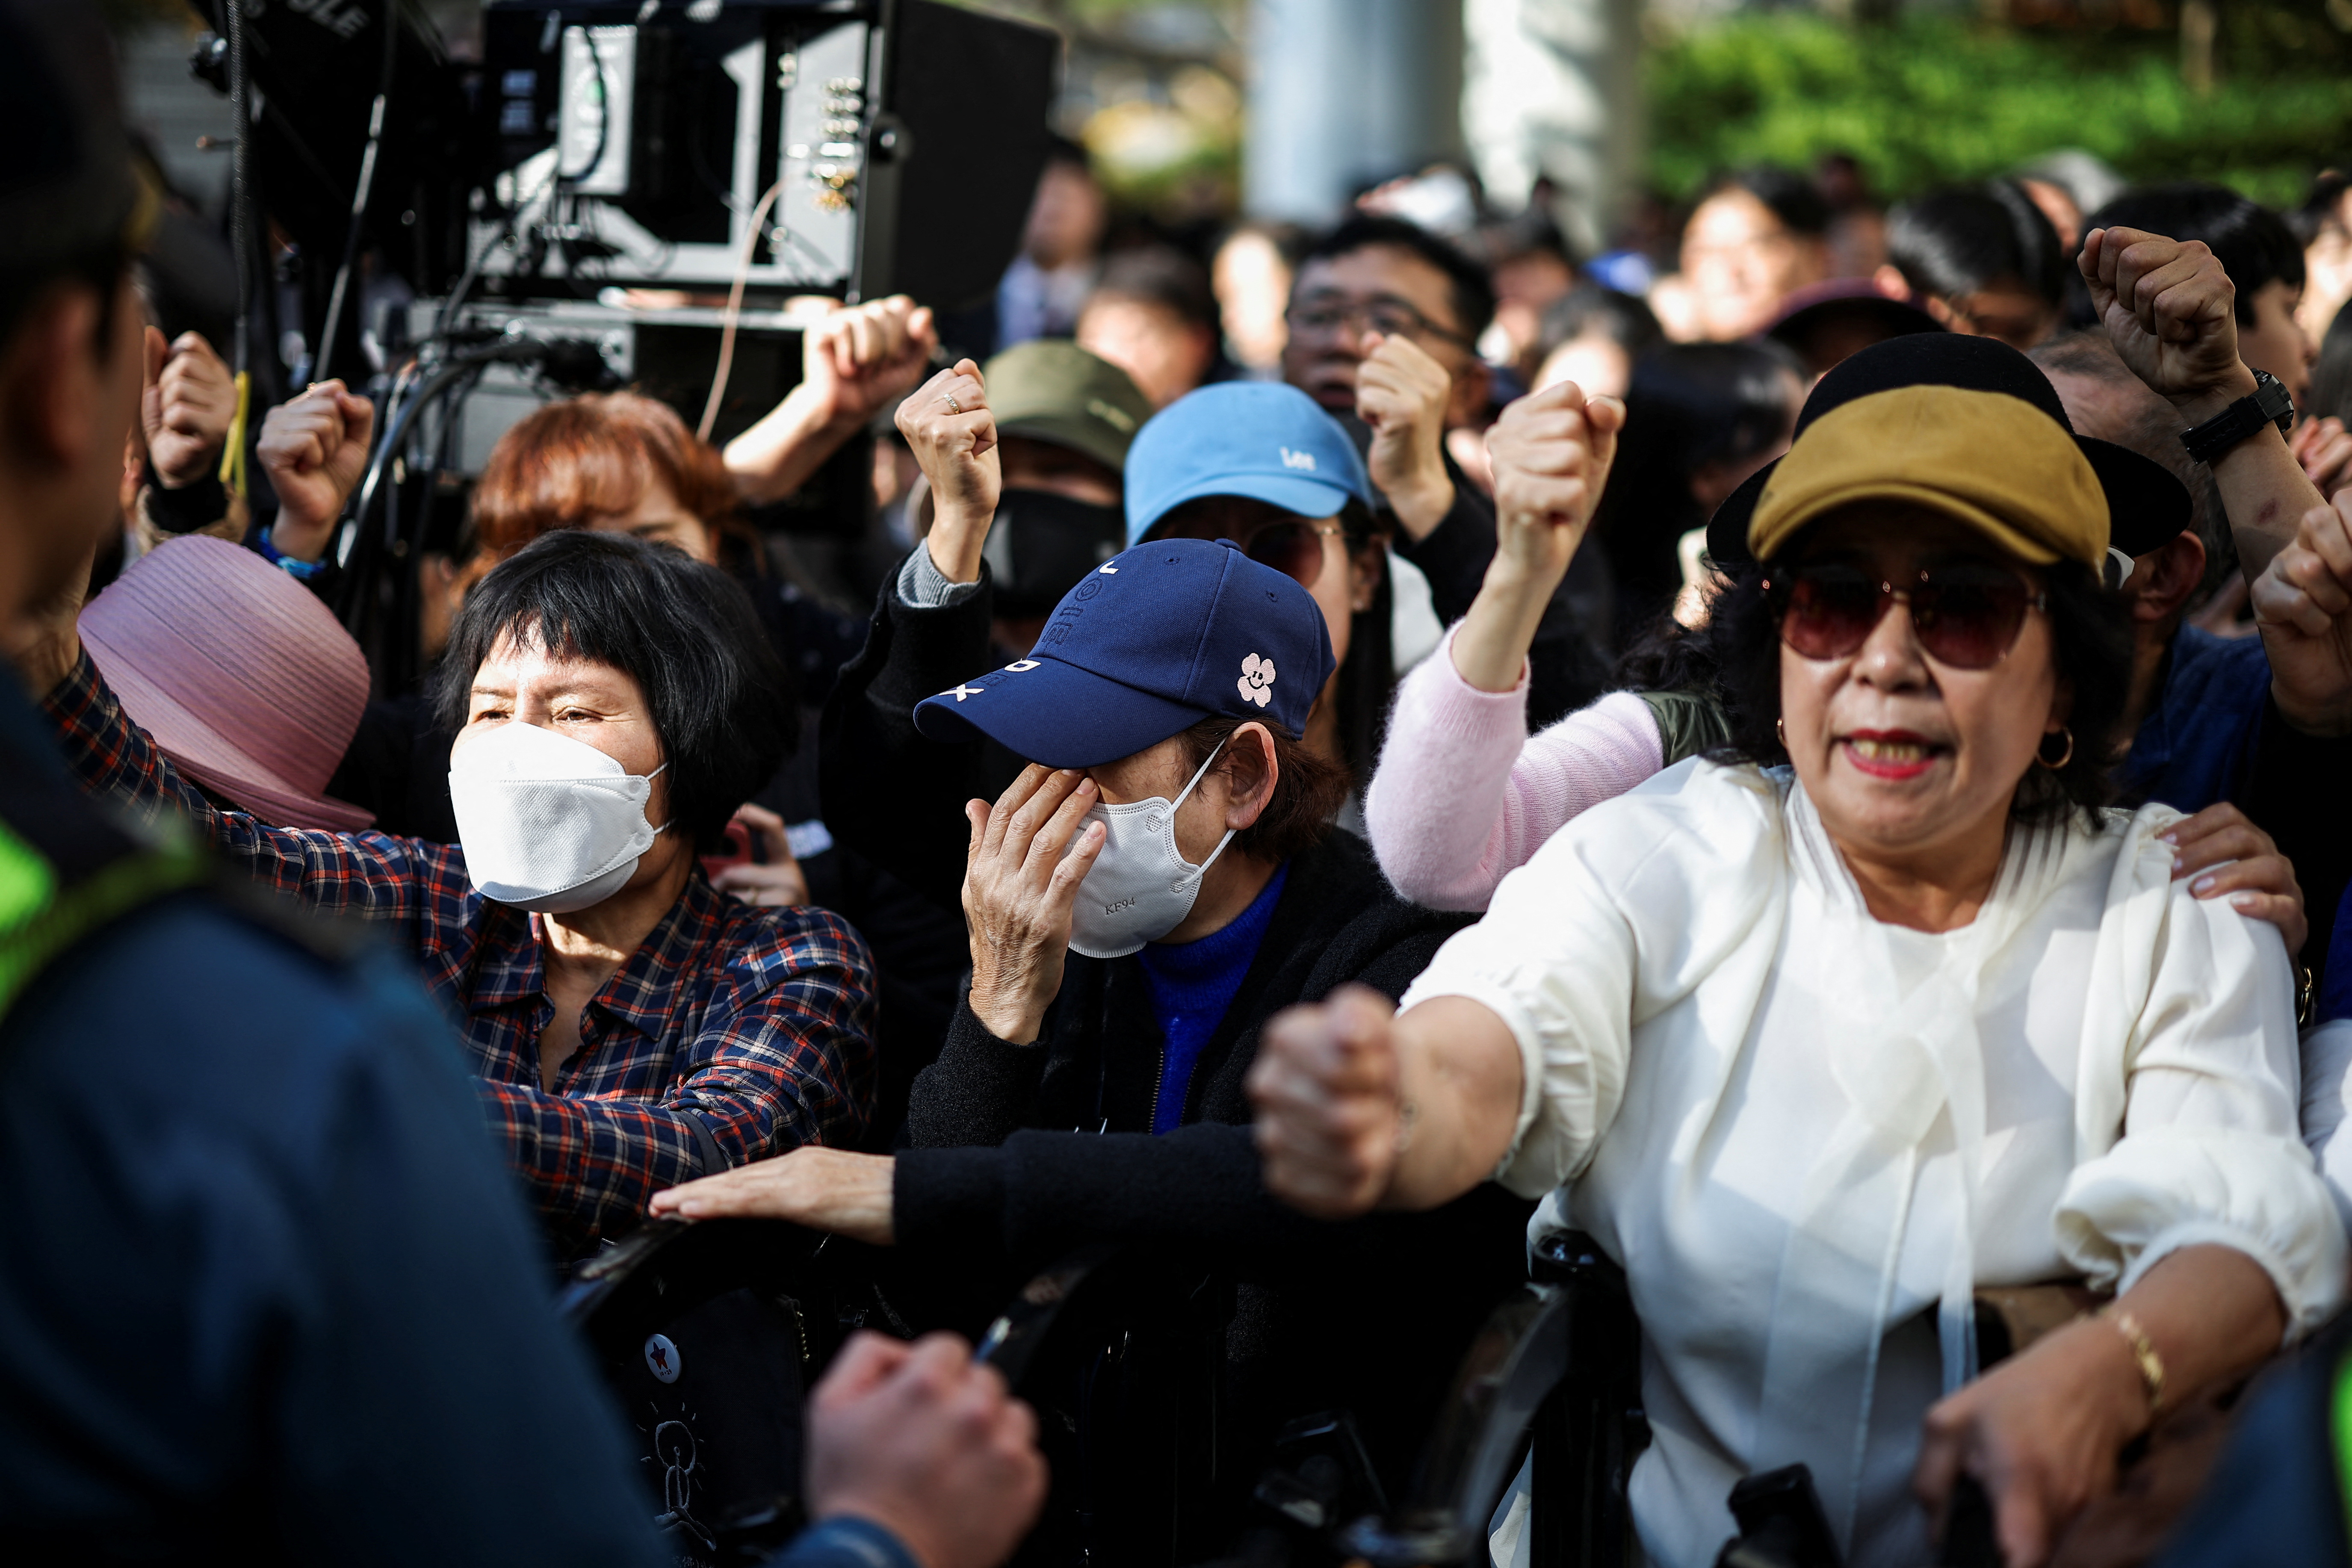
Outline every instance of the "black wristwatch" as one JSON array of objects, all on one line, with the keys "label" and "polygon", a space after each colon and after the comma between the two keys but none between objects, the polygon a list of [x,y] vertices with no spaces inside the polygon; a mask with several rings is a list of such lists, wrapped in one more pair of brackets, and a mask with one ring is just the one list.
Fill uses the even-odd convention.
[{"label": "black wristwatch", "polygon": [[2193,460],[2205,466],[2216,462],[2230,450],[2259,432],[2265,425],[2275,424],[2283,436],[2292,428],[2294,416],[2291,395],[2282,382],[2259,368],[2252,372],[2256,384],[2255,392],[2234,402],[2215,416],[2182,433],[2180,439]]}]

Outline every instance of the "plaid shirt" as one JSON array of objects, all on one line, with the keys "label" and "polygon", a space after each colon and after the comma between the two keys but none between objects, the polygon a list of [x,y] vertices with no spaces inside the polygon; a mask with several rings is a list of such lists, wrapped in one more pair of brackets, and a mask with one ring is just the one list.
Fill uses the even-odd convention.
[{"label": "plaid shirt", "polygon": [[561,1067],[552,1091],[540,1088],[540,1037],[551,1020],[536,916],[486,900],[472,889],[459,847],[373,832],[344,834],[268,826],[248,814],[217,809],[131,723],[85,652],[75,672],[44,704],[75,770],[91,793],[113,795],[142,815],[181,809],[257,879],[318,908],[396,923],[413,945],[424,980],[462,1034],[488,1118],[561,1245],[572,1250],[635,1226],[652,1193],[705,1173],[697,1123],[730,1165],[858,1133],[871,1111],[876,1078],[874,978],[864,942],[836,917],[816,909],[746,906],[713,890],[697,868],[675,904],[583,1011],[580,1048]]}]

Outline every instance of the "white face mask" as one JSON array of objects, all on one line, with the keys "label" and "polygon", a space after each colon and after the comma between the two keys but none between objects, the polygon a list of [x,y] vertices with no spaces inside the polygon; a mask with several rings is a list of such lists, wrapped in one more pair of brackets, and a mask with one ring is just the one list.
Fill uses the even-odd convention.
[{"label": "white face mask", "polygon": [[536,912],[566,913],[587,908],[614,894],[626,882],[659,832],[646,817],[651,782],[667,764],[645,776],[628,774],[620,763],[591,745],[535,724],[512,721],[473,738],[455,752],[448,778],[452,803],[471,882],[484,897]]},{"label": "white face mask", "polygon": [[1173,802],[1157,796],[1127,805],[1096,805],[1085,819],[1105,825],[1106,841],[1078,889],[1074,909],[1071,948],[1087,956],[1108,959],[1129,954],[1171,931],[1187,917],[1196,900],[1202,879],[1235,834],[1231,828],[1201,867],[1185,862],[1175,842],[1175,813],[1216,759],[1214,751]]}]

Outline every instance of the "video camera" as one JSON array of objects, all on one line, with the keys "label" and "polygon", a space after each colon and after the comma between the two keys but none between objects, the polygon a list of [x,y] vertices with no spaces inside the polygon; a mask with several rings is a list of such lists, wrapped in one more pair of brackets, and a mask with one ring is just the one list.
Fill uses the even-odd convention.
[{"label": "video camera", "polygon": [[[354,292],[362,274],[402,281],[417,302],[372,325],[384,437],[337,554],[346,568],[345,616],[388,688],[413,674],[402,635],[404,589],[444,476],[469,479],[496,437],[541,400],[573,391],[635,384],[698,421],[731,323],[732,368],[712,437],[723,442],[766,411],[798,380],[805,296],[856,300],[905,292],[946,316],[982,305],[1013,257],[1045,155],[1060,41],[1051,32],[930,0],[486,0],[478,61],[456,58],[418,0],[190,0],[211,22],[192,66],[237,100],[243,139],[230,192],[242,300],[236,359],[256,371],[255,412],[300,381],[359,372],[362,338]],[[853,444],[783,524],[846,534],[864,527],[866,451]],[[292,333],[308,348],[281,383],[269,361]],[[265,254],[275,232],[291,256]],[[277,319],[290,296],[299,321]]]}]

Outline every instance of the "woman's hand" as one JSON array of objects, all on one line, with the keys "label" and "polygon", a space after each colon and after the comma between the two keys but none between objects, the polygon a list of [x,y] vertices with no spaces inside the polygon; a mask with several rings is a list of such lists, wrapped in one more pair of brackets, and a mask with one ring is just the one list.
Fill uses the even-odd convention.
[{"label": "woman's hand", "polygon": [[874,1246],[893,1245],[892,1197],[895,1165],[893,1158],[806,1145],[776,1157],[757,1162],[655,1194],[648,1209],[655,1216],[697,1220],[736,1217],[785,1220]]},{"label": "woman's hand", "polygon": [[2007,1568],[2040,1568],[2064,1526],[2086,1505],[2114,1488],[2122,1447],[2148,1426],[2152,1415],[2137,1361],[2114,1322],[2085,1319],[2057,1331],[1930,1407],[1912,1487],[1930,1518],[1931,1540],[1943,1536],[1954,1484],[1964,1472],[1981,1483],[1993,1509],[1995,1536]]},{"label": "woman's hand", "polygon": [[350,393],[340,379],[312,384],[298,396],[268,411],[257,445],[257,456],[281,504],[271,539],[272,547],[288,558],[314,562],[322,556],[345,503],[365,473],[375,414],[371,400]]},{"label": "woman's hand", "polygon": [[2278,852],[2275,842],[2234,805],[2224,801],[2175,824],[2157,837],[2175,849],[2173,880],[2194,877],[2189,891],[2200,900],[2229,897],[2232,907],[2248,917],[2271,922],[2280,930],[2290,955],[2300,952],[2309,934],[2303,894],[2290,861]]},{"label": "woman's hand", "polygon": [[2290,1319],[2269,1271],[2246,1253],[2223,1244],[2199,1242],[2165,1255],[2114,1306],[2119,1317],[2083,1320],[2050,1334],[1929,1409],[1913,1480],[1914,1491],[1929,1513],[1932,1535],[1942,1536],[1953,1484],[1964,1471],[1982,1484],[1993,1507],[1995,1535],[2008,1568],[2038,1568],[2080,1509],[2115,1486],[2122,1447],[2151,1425],[2156,1411],[2134,1345],[2148,1349],[2159,1365],[2162,1405],[2170,1410],[2242,1376],[2277,1351]]},{"label": "woman's hand", "polygon": [[201,334],[190,331],[167,343],[161,331],[152,326],[144,329],[145,380],[141,406],[141,425],[151,464],[158,479],[167,488],[181,489],[202,479],[207,468],[216,464],[235,418],[236,400],[234,378],[226,364]]},{"label": "woman's hand", "polygon": [[715,889],[731,894],[745,902],[757,905],[802,906],[811,901],[805,877],[792,851],[786,826],[780,816],[749,802],[736,810],[732,820],[744,826],[761,843],[765,862],[748,862],[725,868],[711,879]]},{"label": "woman's hand", "polygon": [[1255,1134],[1268,1190],[1300,1211],[1322,1218],[1347,1218],[1369,1212],[1388,1193],[1409,1131],[1398,1052],[1392,1037],[1393,1007],[1384,995],[1353,985],[1334,993],[1326,1004],[1292,1007],[1270,1021],[1245,1084],[1257,1110]]},{"label": "woman's hand", "polygon": [[792,495],[883,406],[908,395],[939,347],[931,310],[898,295],[853,307],[838,307],[803,333],[803,378],[773,409],[727,444],[722,456],[739,493],[752,505],[765,504]]},{"label": "woman's hand", "polygon": [[862,1517],[891,1531],[922,1568],[993,1568],[1006,1560],[1036,1519],[1048,1488],[1047,1464],[1037,1447],[1035,1416],[1028,1405],[1011,1396],[1000,1373],[973,1360],[969,1344],[942,1332],[908,1344],[863,1331],[850,1339],[814,1391],[809,1403],[806,1491],[810,1518]]},{"label": "woman's hand", "polygon": [[992,807],[976,799],[966,805],[971,834],[961,900],[971,933],[972,975],[969,999],[972,1013],[995,1037],[1018,1045],[1034,1041],[1062,981],[1078,888],[1106,841],[1100,824],[1081,824],[1100,795],[1092,780],[1072,770],[1055,771],[1031,763]]},{"label": "woman's hand", "polygon": [[816,323],[803,336],[803,383],[824,424],[855,431],[889,402],[906,397],[939,347],[931,309],[916,305],[908,295],[897,295],[834,311]]},{"label": "woman's hand", "polygon": [[1486,436],[1495,477],[1496,549],[1481,587],[1453,643],[1456,672],[1477,689],[1499,693],[1515,689],[1541,618],[1584,535],[1606,483],[1626,414],[1622,403],[1606,396],[1587,400],[1574,382],[1561,382],[1511,404]]},{"label": "woman's hand", "polygon": [[998,436],[980,366],[968,358],[932,377],[900,405],[895,420],[933,490],[935,519],[926,542],[934,563],[951,583],[977,581],[982,547],[1002,491]]}]

